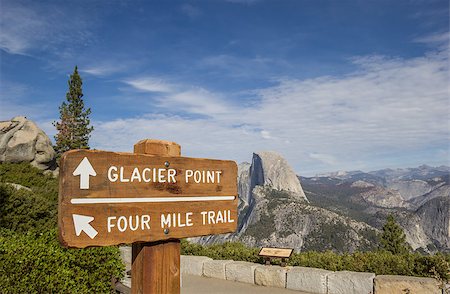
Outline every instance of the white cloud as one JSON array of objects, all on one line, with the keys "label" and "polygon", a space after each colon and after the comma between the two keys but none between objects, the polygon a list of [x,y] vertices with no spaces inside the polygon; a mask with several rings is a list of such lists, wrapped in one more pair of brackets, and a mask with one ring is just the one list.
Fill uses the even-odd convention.
[{"label": "white cloud", "polygon": [[261,137],[265,139],[272,139],[272,137],[270,133],[271,132],[265,131],[267,130],[263,130],[259,133],[261,133]]},{"label": "white cloud", "polygon": [[237,107],[228,102],[224,96],[204,89],[167,85],[164,81],[135,84],[135,88],[153,92],[157,90],[162,94],[157,98],[161,107],[181,112],[207,115],[202,118],[196,118],[165,115],[97,123],[94,139],[96,146],[101,149],[130,150],[130,143],[148,137],[177,141],[182,145],[185,155],[234,159],[238,161],[249,160],[252,152],[256,150],[276,150],[284,155],[301,175],[328,170],[349,170],[387,164],[396,160],[400,155],[404,161],[410,159],[411,165],[423,163],[432,160],[450,164],[447,159],[436,152],[423,156],[417,156],[418,152],[425,155],[427,150],[442,150],[447,146],[450,133],[449,118],[448,57],[446,52],[429,52],[425,56],[409,59],[404,59],[373,56],[356,58],[352,61],[359,66],[358,70],[345,76],[335,77],[328,76],[307,80],[283,79],[275,86],[256,91],[259,101],[254,105]]},{"label": "white cloud", "polygon": [[422,37],[417,38],[413,41],[420,43],[422,43],[434,45],[444,43],[446,43],[448,47],[449,37],[449,32],[443,32],[441,33],[436,33],[432,34]]},{"label": "white cloud", "polygon": [[81,67],[79,70],[81,72],[96,76],[102,77],[111,75],[115,73],[118,73],[127,69],[127,66],[122,66],[115,64],[100,64],[102,65],[91,66],[84,68]]},{"label": "white cloud", "polygon": [[334,159],[334,156],[328,154],[314,153],[310,153],[309,156],[311,158],[317,160],[330,166],[331,166],[335,165],[337,161],[335,157]]},{"label": "white cloud", "polygon": [[132,79],[124,81],[127,84],[138,90],[146,92],[152,92],[169,93],[174,91],[175,86],[168,83],[167,83],[162,79],[151,77],[144,77],[140,78]]},{"label": "white cloud", "polygon": [[196,88],[184,91],[175,94],[160,98],[160,105],[171,109],[186,112],[205,115],[212,116],[219,114],[226,114],[231,110],[229,105],[223,102],[223,99],[219,96],[208,91],[202,88]]},{"label": "white cloud", "polygon": [[[148,138],[168,140],[176,142],[182,145],[182,155],[189,156],[204,157],[222,159],[234,159],[240,161],[249,157],[248,150],[253,150],[257,149],[258,135],[247,133],[243,130],[239,128],[231,128],[213,120],[205,119],[186,119],[178,116],[164,115],[153,115],[147,117],[127,119],[121,119],[108,122],[94,122],[95,128],[91,141],[94,148],[105,150],[132,151],[132,145],[142,139]],[[241,142],[229,141],[228,138],[240,138],[247,138]],[[242,148],[236,149],[237,145]]]},{"label": "white cloud", "polygon": [[231,106],[226,103],[221,95],[216,94],[200,87],[189,87],[178,84],[174,84],[167,82],[162,78],[150,77],[141,77],[141,78],[125,80],[124,82],[139,91],[159,94],[152,99],[157,102],[157,106],[170,110],[170,112],[178,112],[204,115],[209,116],[213,116],[219,114],[223,114],[231,111]]}]

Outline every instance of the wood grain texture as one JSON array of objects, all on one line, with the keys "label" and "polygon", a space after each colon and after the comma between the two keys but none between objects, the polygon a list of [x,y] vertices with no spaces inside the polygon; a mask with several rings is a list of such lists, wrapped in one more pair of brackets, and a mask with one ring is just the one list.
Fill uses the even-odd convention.
[{"label": "wood grain texture", "polygon": [[170,156],[181,156],[181,146],[174,142],[165,141],[159,140],[145,139],[140,141],[134,145],[134,153],[139,154],[155,155]]},{"label": "wood grain texture", "polygon": [[132,245],[132,293],[180,293],[180,240],[169,240],[165,241],[161,241],[145,243],[136,243]]},{"label": "wood grain texture", "polygon": [[[155,149],[158,156],[152,155],[98,151],[76,150],[66,152],[62,157],[60,167],[60,186],[58,219],[61,245],[68,247],[84,248],[90,246],[105,246],[125,243],[144,242],[234,232],[237,224],[237,167],[235,162],[231,161],[191,158],[175,156],[181,149],[172,144],[162,146],[146,139],[137,143],[134,150],[150,152]],[[74,204],[70,202],[74,199],[178,197],[205,196],[231,196],[235,196],[233,200],[177,202],[102,204]],[[141,171],[147,168],[174,169],[176,182],[157,182],[131,181],[132,172],[136,168]],[[76,237],[73,218],[74,214],[90,216],[95,218],[90,224],[99,234],[93,239],[83,232]],[[74,176],[73,172],[86,156],[95,170],[96,176],[89,177],[89,189],[80,189],[80,176]],[[192,178],[186,179],[186,170],[213,171],[220,172],[220,183],[217,177],[215,182],[196,183]],[[123,167],[123,178],[130,182],[111,182],[108,178],[108,171],[111,166],[116,167],[118,172]],[[171,226],[162,225],[162,216],[167,221],[168,215],[172,216]],[[149,216],[148,226],[142,227],[142,216]],[[208,211],[214,211],[214,223],[210,221]],[[174,156],[161,156],[164,151]],[[168,226],[169,233],[163,233]],[[189,219],[191,226],[185,224]],[[131,227],[139,228],[131,231]],[[169,167],[164,166],[169,161]],[[126,229],[122,231],[125,226],[127,220]]]},{"label": "wood grain texture", "polygon": [[[132,294],[163,293],[167,293],[180,294],[180,255],[181,247],[180,240],[168,240],[145,243],[133,243],[132,248]],[[166,155],[158,153],[161,149],[173,156],[180,156],[181,148],[170,151],[169,148],[160,148],[160,145],[167,146],[173,146],[173,144],[168,144],[164,142],[159,142],[155,145],[155,143],[148,140],[138,142],[135,146],[135,153],[138,145],[147,144],[151,144],[149,148],[140,149],[150,153],[154,152],[160,155]]]}]

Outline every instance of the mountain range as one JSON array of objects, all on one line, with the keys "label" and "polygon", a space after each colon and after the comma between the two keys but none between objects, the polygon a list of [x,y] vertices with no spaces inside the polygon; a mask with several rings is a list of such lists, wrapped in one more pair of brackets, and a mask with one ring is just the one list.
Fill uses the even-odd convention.
[{"label": "mountain range", "polygon": [[342,171],[310,177],[297,176],[284,158],[275,152],[259,152],[253,154],[252,162],[239,164],[238,186],[239,190],[239,219],[237,232],[233,234],[209,236],[193,239],[197,242],[208,244],[230,240],[239,240],[250,246],[264,246],[291,247],[298,251],[309,250],[332,250],[340,252],[349,252],[375,249],[378,245],[378,235],[388,215],[392,214],[404,230],[407,241],[413,249],[423,252],[450,251],[450,168],[446,166],[432,167],[424,165],[416,168],[394,169],[385,169],[371,172],[355,171],[346,172]]}]

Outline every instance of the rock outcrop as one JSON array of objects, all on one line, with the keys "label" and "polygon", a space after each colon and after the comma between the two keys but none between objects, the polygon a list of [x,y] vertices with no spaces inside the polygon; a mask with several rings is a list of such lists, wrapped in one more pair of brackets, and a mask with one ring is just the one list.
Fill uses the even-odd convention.
[{"label": "rock outcrop", "polygon": [[263,187],[273,190],[286,192],[289,196],[290,200],[296,200],[308,202],[298,178],[295,173],[284,158],[276,152],[266,152],[253,153],[252,164],[244,163],[239,165],[239,173],[238,177],[239,183],[238,190],[240,202],[239,209],[239,223],[238,232],[241,233],[245,231],[249,223],[255,222],[255,213],[254,208],[261,199],[259,189]]},{"label": "rock outcrop", "polygon": [[341,252],[375,249],[378,240],[377,235],[384,224],[388,215],[393,214],[405,233],[407,241],[413,249],[427,252],[448,251],[450,247],[450,182],[448,167],[431,168],[423,167],[401,170],[385,170],[368,173],[359,171],[335,174],[331,177],[298,178],[285,160],[279,154],[272,152],[253,153],[252,163],[241,163],[238,168],[239,215],[237,232],[232,234],[207,236],[194,239],[196,243],[209,244],[238,240],[250,246],[270,246],[295,248],[295,250],[331,250]]},{"label": "rock outcrop", "polygon": [[55,158],[56,154],[51,144],[49,137],[32,121],[22,116],[17,116],[8,121],[0,121],[0,162],[12,163],[27,162],[42,170],[54,170],[56,167],[56,163]]},{"label": "rock outcrop", "polygon": [[245,204],[250,204],[251,197],[250,174],[250,168],[251,164],[247,162],[244,162],[238,165],[238,189],[239,199]]},{"label": "rock outcrop", "polygon": [[425,194],[430,192],[434,189],[430,184],[425,181],[421,180],[396,180],[387,184],[387,188],[398,191],[405,200],[408,200]]},{"label": "rock outcrop", "polygon": [[367,224],[355,221],[349,218],[319,207],[309,205],[307,202],[291,198],[288,192],[276,190],[268,186],[257,186],[253,191],[255,202],[247,221],[240,234],[240,240],[246,244],[253,247],[267,246],[272,247],[288,247],[297,250],[324,250],[353,251],[370,246],[371,240],[366,235],[375,235],[376,230]]},{"label": "rock outcrop", "polygon": [[267,190],[281,192],[281,195],[289,197],[286,199],[278,199],[282,201],[286,200],[288,202],[294,201],[307,203],[308,201],[304,193],[299,180],[295,173],[284,158],[280,155],[274,152],[261,152],[253,154],[252,163],[245,162],[238,165],[238,190],[239,200],[238,213],[239,215],[237,232],[233,234],[214,235],[191,239],[192,241],[204,244],[219,243],[225,241],[237,240],[247,228],[250,223],[254,223],[258,221],[261,207],[260,202],[264,201],[264,194],[260,191]]},{"label": "rock outcrop", "polygon": [[367,191],[360,194],[360,195],[364,200],[372,205],[381,207],[390,208],[400,207],[405,208],[409,208],[410,204],[403,199],[401,195],[398,191],[394,190],[387,189],[383,187],[377,186],[378,187],[373,187]]},{"label": "rock outcrop", "polygon": [[300,182],[295,173],[284,158],[276,152],[261,152],[253,154],[252,164],[250,168],[250,192],[257,186],[267,186],[277,190],[290,192],[295,198],[308,201],[301,186]]},{"label": "rock outcrop", "polygon": [[409,202],[414,206],[412,207],[417,207],[417,208],[423,205],[427,202],[435,198],[440,197],[446,197],[450,198],[450,185],[446,184],[445,184],[428,193],[412,199]]},{"label": "rock outcrop", "polygon": [[450,249],[450,196],[443,196],[434,198],[428,201],[419,208],[416,212],[420,219],[421,226],[427,234],[431,239],[434,245],[444,248]]},{"label": "rock outcrop", "polygon": [[427,252],[443,251],[448,252],[450,248],[450,168],[446,166],[435,167],[421,166],[417,168],[399,169],[388,169],[366,173],[341,173],[341,177],[324,177],[302,178],[303,187],[311,203],[343,214],[355,219],[364,221],[374,228],[381,229],[385,223],[387,216],[391,214],[395,216],[396,220],[404,230],[407,242],[411,245],[412,249]]}]

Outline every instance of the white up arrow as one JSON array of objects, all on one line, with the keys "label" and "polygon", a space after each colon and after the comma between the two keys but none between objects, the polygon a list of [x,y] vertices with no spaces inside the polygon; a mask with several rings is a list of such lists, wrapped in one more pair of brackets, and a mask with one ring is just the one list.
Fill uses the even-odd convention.
[{"label": "white up arrow", "polygon": [[80,175],[80,189],[89,189],[89,176],[95,176],[97,175],[87,157],[84,157],[73,173],[74,177]]},{"label": "white up arrow", "polygon": [[73,219],[75,230],[77,236],[81,236],[80,235],[83,230],[91,239],[95,239],[94,238],[98,233],[89,223],[93,221],[95,217],[81,215],[73,214]]}]

